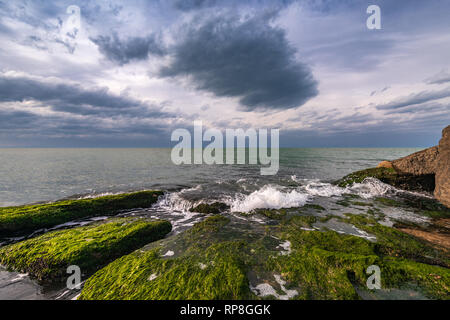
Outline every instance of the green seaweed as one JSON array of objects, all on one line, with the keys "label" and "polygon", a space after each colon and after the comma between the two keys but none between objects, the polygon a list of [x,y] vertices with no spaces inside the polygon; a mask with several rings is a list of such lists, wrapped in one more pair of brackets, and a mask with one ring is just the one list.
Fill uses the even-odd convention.
[{"label": "green seaweed", "polygon": [[4,247],[0,251],[0,263],[14,270],[28,273],[42,282],[46,283],[60,280],[65,275],[67,266],[78,265],[84,274],[91,274],[113,260],[123,255],[128,254],[148,243],[162,238],[171,231],[171,224],[166,221],[155,221],[151,222],[144,219],[119,218],[107,223],[95,224],[83,227],[47,233],[38,237]]},{"label": "green seaweed", "polygon": [[247,299],[251,297],[246,274],[247,268],[243,260],[242,250],[247,244],[243,241],[217,241],[217,232],[229,223],[228,219],[221,216],[213,216],[197,224],[184,234],[178,236],[176,242],[181,243],[184,250],[183,254],[174,258],[162,258],[160,248],[151,248],[146,251],[141,250],[121,258],[110,264],[88,279],[79,298],[80,300],[101,299],[113,300],[144,299],[156,300],[195,299]]},{"label": "green seaweed", "polygon": [[[394,229],[379,225],[371,218],[366,219],[361,216],[351,216],[358,226],[372,227],[367,229],[376,234],[382,242],[373,243],[367,240],[349,235],[344,235],[331,231],[307,231],[299,229],[296,224],[288,225],[282,230],[282,237],[292,242],[292,254],[272,257],[268,261],[268,269],[278,272],[284,276],[287,281],[299,288],[299,294],[295,299],[360,299],[354,285],[365,287],[368,276],[365,271],[371,265],[376,265],[381,268],[382,288],[402,288],[405,284],[412,283],[417,284],[427,297],[438,299],[449,299],[450,272],[448,268],[429,265],[393,256],[398,256],[395,252],[379,250],[380,248],[389,249],[396,245],[386,247],[386,243],[398,237],[397,243],[405,241],[403,245],[407,245],[406,239]],[[408,243],[414,246],[407,252],[409,253],[416,249],[423,250],[423,246],[414,239],[407,236]]]},{"label": "green seaweed", "polygon": [[348,175],[337,181],[337,185],[341,187],[346,187],[351,185],[355,183],[362,183],[366,178],[371,177],[376,178],[382,181],[391,181],[397,179],[397,174],[395,170],[391,168],[371,168],[352,173]]},{"label": "green seaweed", "polygon": [[[318,218],[313,216],[287,216],[277,225],[265,227],[264,232],[242,232],[224,216],[213,216],[197,224],[191,229],[170,239],[155,243],[113,262],[88,279],[79,299],[251,299],[272,298],[256,296],[250,289],[250,280],[269,283],[277,290],[281,290],[273,279],[274,274],[280,274],[287,282],[286,287],[297,290],[298,294],[294,299],[360,299],[356,286],[365,287],[368,276],[365,272],[370,265],[378,265],[381,270],[383,288],[398,288],[413,282],[429,298],[448,299],[449,269],[438,266],[429,265],[409,260],[388,250],[382,250],[386,246],[385,242],[400,236],[394,229],[380,226],[375,219],[353,216],[346,218],[359,226],[370,227],[382,241],[374,243],[362,238],[330,231],[308,231],[301,228],[311,227]],[[290,252],[280,252],[279,244],[287,239],[291,244]],[[172,248],[178,252],[174,257],[163,257],[160,252]],[[397,241],[413,244],[415,240],[411,238],[401,238]],[[421,246],[410,249],[415,250]]]},{"label": "green seaweed", "polygon": [[0,237],[4,237],[29,233],[39,229],[48,228],[74,220],[84,218],[105,215],[112,215],[122,210],[138,208],[146,208],[152,206],[163,193],[159,191],[143,191],[134,193],[108,196],[89,199],[59,201],[52,203],[36,205],[31,205],[15,207],[6,207],[0,208]]},{"label": "green seaweed", "polygon": [[435,187],[435,182],[434,175],[423,175],[419,176],[408,174],[399,174],[392,168],[378,167],[380,168],[371,168],[351,173],[336,182],[337,185],[341,187],[346,187],[356,183],[362,183],[367,177],[375,178],[385,183],[401,189],[415,191],[423,191],[432,192]]},{"label": "green seaweed", "polygon": [[341,220],[348,222],[365,231],[376,236],[377,240],[376,247],[377,254],[395,257],[400,257],[419,262],[440,265],[447,267],[450,267],[450,260],[448,254],[431,246],[422,240],[393,228],[381,225],[372,217],[364,215],[359,215],[347,214],[345,219]]}]

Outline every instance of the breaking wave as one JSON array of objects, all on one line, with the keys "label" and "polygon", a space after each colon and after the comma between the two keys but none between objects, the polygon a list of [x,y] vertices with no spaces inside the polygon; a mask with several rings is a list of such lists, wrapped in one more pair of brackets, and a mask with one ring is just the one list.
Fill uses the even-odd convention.
[{"label": "breaking wave", "polygon": [[[367,178],[361,183],[354,183],[353,185],[343,188],[333,184],[329,183],[322,182],[318,180],[307,181],[306,184],[300,187],[299,188],[309,195],[313,196],[330,197],[339,197],[345,194],[354,194],[359,196],[362,198],[367,199],[384,195],[397,193],[397,189],[378,180],[374,178]],[[293,175],[292,179],[297,182],[299,182]]]},{"label": "breaking wave", "polygon": [[233,212],[249,212],[255,209],[260,209],[264,208],[273,209],[300,207],[306,204],[309,196],[306,194],[296,190],[286,191],[282,190],[278,187],[268,185],[248,195],[239,195],[230,205]]},{"label": "breaking wave", "polygon": [[316,197],[341,197],[347,194],[354,194],[364,199],[368,199],[380,196],[394,194],[399,191],[393,187],[373,178],[367,178],[361,183],[356,183],[350,186],[343,188],[336,185],[318,180],[299,180],[294,176],[290,178],[300,185],[294,188],[273,184],[269,184],[252,190],[254,192],[246,192],[247,190],[241,186],[243,179],[236,181],[237,188],[231,193],[224,194],[214,199],[212,197],[211,190],[205,190],[200,184],[195,187],[164,195],[157,204],[156,207],[165,211],[177,214],[187,214],[191,208],[201,203],[210,203],[212,200],[223,202],[229,205],[232,212],[250,212],[256,209],[276,209],[301,207]]}]

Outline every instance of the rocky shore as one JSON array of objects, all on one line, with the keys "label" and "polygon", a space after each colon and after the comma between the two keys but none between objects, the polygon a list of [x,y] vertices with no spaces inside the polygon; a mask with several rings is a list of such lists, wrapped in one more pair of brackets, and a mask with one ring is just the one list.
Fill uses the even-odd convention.
[{"label": "rocky shore", "polygon": [[426,149],[400,159],[392,161],[384,161],[379,164],[379,168],[391,169],[391,173],[397,177],[391,182],[395,186],[399,184],[395,180],[407,180],[408,182],[402,186],[405,189],[424,191],[432,191],[436,199],[448,207],[450,207],[450,126],[447,126],[442,132],[442,138],[437,146]]},{"label": "rocky shore", "polygon": [[[149,191],[89,199],[69,200],[48,204],[4,208],[0,208],[0,238],[21,236],[0,249],[0,264],[10,270],[26,273],[42,285],[63,285],[67,267],[76,264],[82,271],[85,282],[79,300],[141,299],[450,299],[450,266],[449,151],[450,127],[447,127],[438,146],[419,152],[398,160],[382,162],[379,167],[352,173],[335,182],[335,187],[344,190],[339,200],[327,207],[309,203],[297,208],[259,209],[248,212],[232,212],[228,204],[217,202],[194,204],[188,211],[200,214],[203,219],[185,231],[174,233],[170,222],[142,216],[117,217],[121,213],[138,208],[149,208],[163,196],[163,191]],[[357,195],[344,192],[348,188],[362,183],[368,179],[375,179],[397,188],[395,193],[376,197],[370,201]],[[367,289],[368,267],[374,265],[380,267],[382,290]],[[105,216],[103,220],[73,227],[70,221]],[[406,212],[415,219],[402,219],[401,212]],[[47,230],[59,226],[64,226],[55,231]]]}]

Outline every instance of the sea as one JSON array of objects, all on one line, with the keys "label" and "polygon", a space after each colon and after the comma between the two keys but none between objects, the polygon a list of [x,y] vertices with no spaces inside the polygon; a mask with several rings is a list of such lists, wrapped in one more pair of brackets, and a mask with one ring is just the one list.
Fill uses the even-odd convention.
[{"label": "sea", "polygon": [[[230,206],[230,210],[224,214],[246,220],[245,223],[258,224],[268,223],[263,217],[251,216],[244,218],[237,212],[250,212],[255,209],[268,208],[295,208],[315,204],[325,208],[324,215],[331,211],[334,215],[363,212],[368,208],[342,207],[338,202],[346,195],[354,195],[371,205],[377,197],[394,195],[400,191],[375,179],[369,179],[345,188],[338,187],[333,182],[354,171],[374,167],[381,161],[396,159],[420,150],[416,148],[281,148],[278,174],[271,176],[261,176],[261,165],[174,165],[171,159],[171,149],[35,149],[0,149],[0,207],[50,202],[65,199],[79,199],[144,190],[161,190],[166,192],[152,208],[130,210],[118,216],[141,216],[169,220],[173,226],[172,234],[182,232],[206,217],[188,210],[201,203],[223,202]],[[0,268],[0,299],[73,299],[77,295],[62,288],[51,289],[42,288],[25,274],[13,273]],[[385,224],[389,225],[398,220],[422,221],[427,219],[403,208],[381,208],[386,218]],[[70,228],[112,218],[105,216],[66,223],[48,230],[40,230],[25,237],[0,240],[0,246],[58,229]],[[362,231],[344,224],[330,222],[326,227],[341,233],[347,233],[373,240],[371,236]]]}]

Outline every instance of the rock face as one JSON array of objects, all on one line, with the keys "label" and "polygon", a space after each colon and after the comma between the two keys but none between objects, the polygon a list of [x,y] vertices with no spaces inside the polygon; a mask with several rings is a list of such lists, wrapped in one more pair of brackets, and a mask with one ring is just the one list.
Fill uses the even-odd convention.
[{"label": "rock face", "polygon": [[405,174],[420,175],[436,174],[437,160],[439,153],[438,147],[436,146],[415,153],[400,159],[391,162],[393,168],[399,173]]},{"label": "rock face", "polygon": [[448,207],[450,207],[450,126],[447,126],[443,131],[443,136],[439,143],[439,153],[436,164],[436,172],[435,176],[436,188],[434,194],[437,200],[438,200],[443,204]]},{"label": "rock face", "polygon": [[[390,168],[394,169],[397,175],[412,178],[408,180],[413,181],[413,186],[409,190],[415,190],[414,183],[420,187],[416,190],[430,191],[434,191],[435,198],[450,209],[450,126],[447,126],[442,133],[442,138],[437,146],[426,149],[396,160],[390,161],[382,161],[377,168]],[[415,183],[414,179],[418,179],[419,183]]]},{"label": "rock face", "polygon": [[378,168],[393,168],[392,162],[390,161],[383,161],[379,163],[377,167]]}]

